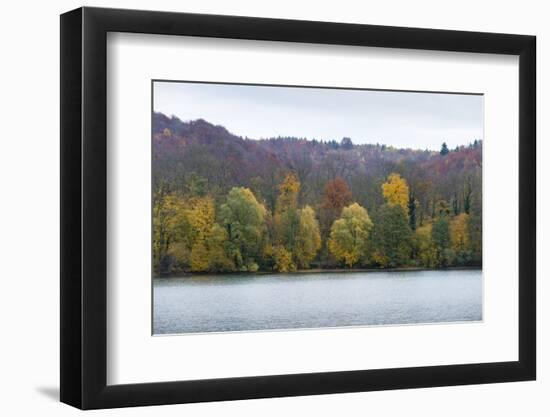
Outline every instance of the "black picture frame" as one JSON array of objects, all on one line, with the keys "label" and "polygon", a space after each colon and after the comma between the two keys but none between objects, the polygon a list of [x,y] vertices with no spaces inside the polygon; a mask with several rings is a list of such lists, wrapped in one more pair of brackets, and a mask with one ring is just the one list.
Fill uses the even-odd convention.
[{"label": "black picture frame", "polygon": [[[61,401],[82,409],[89,409],[321,394],[534,380],[536,376],[536,97],[536,38],[531,36],[288,20],[146,11],[93,8],[84,7],[61,15],[61,310],[61,393]],[[106,41],[108,32],[120,32],[328,44],[517,55],[519,59],[519,352],[519,361],[368,370],[248,377],[107,386],[107,180]]]}]

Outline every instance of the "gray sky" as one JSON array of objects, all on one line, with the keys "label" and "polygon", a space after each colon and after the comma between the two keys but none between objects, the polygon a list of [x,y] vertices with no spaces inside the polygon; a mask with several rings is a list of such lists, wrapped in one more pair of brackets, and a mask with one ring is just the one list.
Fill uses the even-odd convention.
[{"label": "gray sky", "polygon": [[154,82],[154,109],[169,116],[174,115],[184,121],[201,118],[211,123],[222,125],[234,134],[256,139],[280,136],[293,136],[328,140],[349,137],[357,144],[378,143],[402,148],[427,149],[438,150],[444,140],[451,148],[483,138],[483,97],[478,95],[444,94],[334,89],[230,85],[177,82]]}]

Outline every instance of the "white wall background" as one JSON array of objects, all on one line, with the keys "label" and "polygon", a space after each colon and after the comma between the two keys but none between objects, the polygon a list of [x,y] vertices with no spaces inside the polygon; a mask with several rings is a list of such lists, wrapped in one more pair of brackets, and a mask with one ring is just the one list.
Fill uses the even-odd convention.
[{"label": "white wall background", "polygon": [[[76,415],[78,411],[58,402],[59,270],[59,14],[82,5],[78,1],[61,0],[54,3],[32,1],[4,2],[0,18],[1,44],[0,133],[1,142],[0,163],[0,267],[2,282],[0,289],[0,314],[2,337],[0,345],[0,410],[3,415]],[[436,28],[533,34],[538,36],[538,159],[539,261],[538,310],[539,352],[538,381],[534,382],[275,399],[99,411],[93,415],[161,416],[175,415],[206,416],[351,415],[466,416],[489,415],[510,416],[519,415],[540,416],[547,415],[549,407],[546,393],[550,391],[550,363],[548,359],[550,330],[546,320],[550,315],[548,275],[550,268],[543,258],[550,249],[550,222],[542,213],[550,211],[550,193],[545,185],[550,179],[550,165],[544,163],[550,147],[543,139],[548,132],[548,122],[543,118],[550,95],[550,84],[544,76],[550,57],[550,34],[544,2],[534,0],[512,1],[487,1],[465,0],[453,3],[434,0],[367,2],[340,1],[334,2],[283,0],[264,2],[249,0],[190,0],[183,2],[172,0],[89,1],[85,5],[272,17]]]}]

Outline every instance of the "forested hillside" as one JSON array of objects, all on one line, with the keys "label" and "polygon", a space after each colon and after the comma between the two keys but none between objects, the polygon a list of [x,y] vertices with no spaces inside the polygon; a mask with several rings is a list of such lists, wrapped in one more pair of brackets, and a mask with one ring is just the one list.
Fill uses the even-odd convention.
[{"label": "forested hillside", "polygon": [[466,145],[449,150],[443,142],[440,151],[397,149],[380,144],[355,145],[350,137],[321,141],[313,138],[281,137],[256,140],[233,135],[221,126],[215,126],[203,120],[185,122],[155,112],[153,118],[153,198],[154,270],[156,275],[184,271],[213,272],[273,270],[283,272],[306,268],[367,267],[391,268],[412,266],[433,268],[459,265],[482,265],[481,239],[482,143],[474,138],[465,138]]}]

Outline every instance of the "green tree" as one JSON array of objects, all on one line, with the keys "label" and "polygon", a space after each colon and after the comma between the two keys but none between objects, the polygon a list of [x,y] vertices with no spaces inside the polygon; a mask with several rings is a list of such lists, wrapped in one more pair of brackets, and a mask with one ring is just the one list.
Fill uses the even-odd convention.
[{"label": "green tree", "polygon": [[376,214],[372,238],[372,247],[374,260],[383,267],[399,267],[407,264],[410,258],[412,247],[412,235],[405,212],[401,206],[396,204],[385,204],[381,206]]},{"label": "green tree", "polygon": [[261,246],[263,234],[265,231],[264,219],[266,215],[266,210],[264,206],[257,201],[254,195],[248,188],[240,187],[233,187],[229,193],[225,202],[220,209],[220,219],[227,232],[228,240],[228,252],[237,269],[245,271],[257,269],[256,259],[261,255]]},{"label": "green tree", "polygon": [[411,230],[415,231],[416,229],[416,200],[413,191],[409,192],[409,197],[407,206],[408,210],[409,225],[411,229]]},{"label": "green tree", "polygon": [[331,252],[337,260],[344,262],[347,267],[351,267],[361,261],[365,262],[368,258],[368,238],[373,225],[366,209],[356,203],[354,203],[343,209],[341,217],[332,224],[328,245]]},{"label": "green tree", "polygon": [[444,267],[448,266],[453,262],[454,252],[451,248],[451,240],[448,219],[446,215],[440,214],[432,226],[432,239],[436,253],[437,264]]},{"label": "green tree", "polygon": [[449,152],[449,150],[447,145],[444,141],[441,147],[440,154],[440,155],[444,156],[448,154]]},{"label": "green tree", "polygon": [[192,197],[203,197],[207,194],[208,188],[208,183],[207,179],[193,172],[187,181],[187,194]]},{"label": "green tree", "polygon": [[417,228],[414,235],[414,243],[416,251],[416,258],[419,266],[430,268],[436,267],[438,262],[436,250],[433,244],[431,235],[432,231],[432,224],[428,224],[421,227]]},{"label": "green tree", "polygon": [[206,240],[206,244],[208,251],[208,262],[209,260],[208,270],[215,272],[227,272],[235,270],[235,265],[228,252],[228,235],[226,229],[217,224],[213,225],[209,238]]}]

